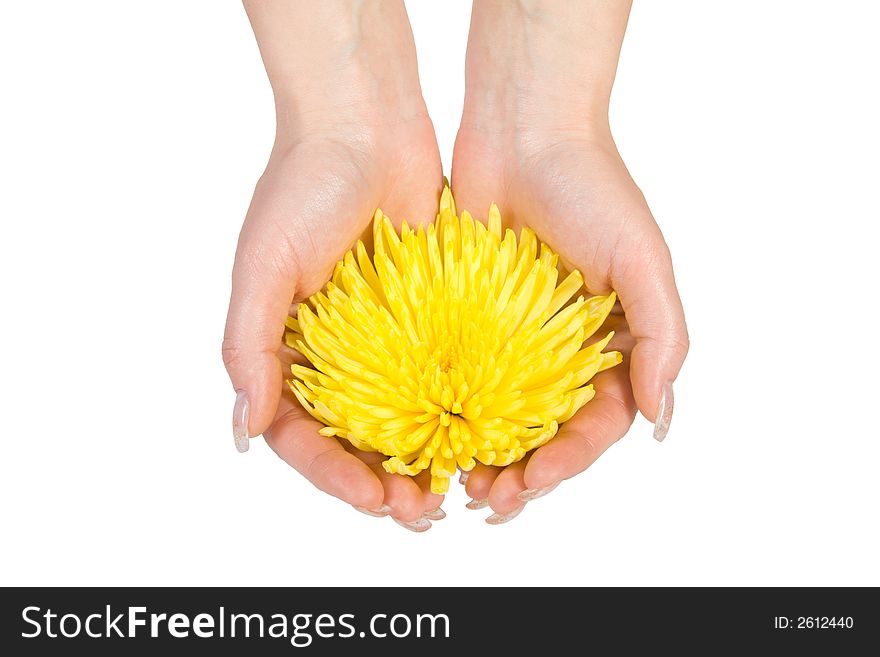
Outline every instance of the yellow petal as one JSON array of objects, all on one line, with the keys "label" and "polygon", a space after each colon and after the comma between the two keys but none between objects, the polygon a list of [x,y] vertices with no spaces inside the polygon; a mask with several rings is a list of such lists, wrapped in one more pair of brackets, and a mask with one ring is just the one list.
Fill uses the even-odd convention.
[{"label": "yellow petal", "polygon": [[433,493],[444,494],[457,467],[468,472],[477,462],[504,467],[555,437],[558,429],[596,394],[589,380],[597,373],[622,362],[620,352],[603,352],[613,334],[585,348],[580,345],[604,323],[616,300],[616,294],[570,300],[583,289],[583,276],[575,270],[559,283],[558,256],[527,227],[519,234],[504,229],[498,206],[491,204],[485,224],[465,211],[458,217],[455,201],[447,185],[442,192],[436,220],[412,228],[404,221],[400,235],[380,209],[373,216],[373,252],[360,241],[337,265],[325,289],[311,296],[285,324],[285,343],[302,353],[312,366],[292,365],[289,387],[301,406],[323,425],[320,435],[347,440],[359,449],[380,452],[389,457],[382,465],[387,472],[413,476],[429,469]]}]

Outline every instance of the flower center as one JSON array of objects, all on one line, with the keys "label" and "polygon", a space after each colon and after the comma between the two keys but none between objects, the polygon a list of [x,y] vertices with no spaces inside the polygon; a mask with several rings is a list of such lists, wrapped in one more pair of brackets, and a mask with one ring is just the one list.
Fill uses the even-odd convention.
[{"label": "flower center", "polygon": [[449,374],[450,370],[456,369],[458,363],[457,354],[447,352],[442,358],[439,364],[441,372]]},{"label": "flower center", "polygon": [[435,347],[433,354],[426,364],[423,370],[421,390],[424,397],[434,405],[438,406],[443,410],[439,414],[444,427],[448,425],[450,415],[460,415],[463,411],[462,404],[467,400],[469,389],[466,377],[467,365],[466,360],[462,355],[460,346],[451,340]]}]

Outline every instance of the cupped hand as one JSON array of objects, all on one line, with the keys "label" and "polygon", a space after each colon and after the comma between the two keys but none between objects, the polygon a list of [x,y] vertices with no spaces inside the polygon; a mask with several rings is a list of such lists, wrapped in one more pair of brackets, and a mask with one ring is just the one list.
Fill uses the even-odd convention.
[{"label": "cupped hand", "polygon": [[675,379],[688,351],[688,337],[681,303],[675,284],[669,250],[643,196],[629,175],[607,130],[589,130],[583,127],[513,127],[465,112],[455,147],[452,186],[459,207],[483,218],[492,202],[498,203],[503,220],[514,229],[528,225],[559,254],[564,266],[582,271],[588,294],[618,293],[619,307],[605,325],[617,332],[610,346],[624,353],[624,363],[595,377],[596,396],[559,430],[558,436],[523,460],[504,468],[479,465],[467,477],[466,490],[473,499],[469,508],[491,507],[495,513],[487,521],[498,525],[516,516],[527,502],[549,492],[561,481],[582,472],[629,429],[637,410],[655,424],[655,438],[662,441],[668,429],[673,403],[671,382]]},{"label": "cupped hand", "polygon": [[386,473],[381,466],[384,456],[356,451],[350,444],[319,435],[320,425],[305,412],[289,392],[282,379],[290,378],[289,364],[299,356],[282,344],[285,319],[298,303],[319,290],[330,277],[334,266],[364,233],[377,206],[398,222],[405,218],[413,223],[433,219],[443,179],[432,124],[424,112],[397,120],[392,116],[348,118],[338,123],[326,116],[324,129],[294,138],[278,139],[266,170],[258,183],[240,236],[233,273],[232,294],[223,345],[223,358],[237,395],[233,424],[238,450],[247,451],[250,437],[262,434],[276,453],[320,489],[374,515],[390,515],[414,531],[424,531],[442,512],[437,510],[443,498],[430,492],[429,477],[413,478]]}]

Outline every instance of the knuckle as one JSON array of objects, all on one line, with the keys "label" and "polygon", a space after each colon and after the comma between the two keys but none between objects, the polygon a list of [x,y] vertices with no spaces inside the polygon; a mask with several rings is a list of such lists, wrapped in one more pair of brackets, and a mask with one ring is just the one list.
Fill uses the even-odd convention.
[{"label": "knuckle", "polygon": [[633,257],[639,258],[643,261],[644,269],[654,275],[660,275],[672,269],[672,259],[670,250],[664,239],[659,234],[645,240],[640,252]]},{"label": "knuckle", "polygon": [[616,395],[610,394],[604,394],[601,398],[607,402],[607,410],[599,415],[599,424],[600,430],[614,442],[618,441],[624,436],[635,417],[637,411],[634,400],[625,401]]},{"label": "knuckle", "polygon": [[238,340],[230,336],[224,336],[221,347],[221,350],[223,362],[227,370],[233,367],[240,361],[242,350]]},{"label": "knuckle", "polygon": [[590,430],[581,432],[577,434],[581,448],[581,452],[586,458],[588,462],[592,462],[592,455],[599,450],[597,436],[604,431],[603,426],[604,422],[601,418],[597,417]]},{"label": "knuckle", "polygon": [[252,281],[258,281],[266,277],[279,273],[278,269],[279,259],[268,250],[265,245],[261,243],[249,245],[242,249],[236,262],[236,266],[240,273],[246,278]]},{"label": "knuckle", "polygon": [[610,272],[613,283],[618,286],[625,281],[643,281],[655,278],[672,269],[672,260],[669,248],[659,230],[643,232],[638,236],[631,239],[624,249],[619,240],[615,247],[615,256],[611,262]]},{"label": "knuckle", "polygon": [[268,284],[273,285],[280,283],[288,284],[292,282],[294,286],[292,298],[296,297],[302,281],[303,272],[301,264],[304,260],[301,252],[301,240],[287,232],[282,232],[272,229],[270,239],[240,244],[236,254],[232,277],[233,287],[233,296],[249,295]]},{"label": "knuckle", "polygon": [[334,451],[329,448],[315,455],[308,463],[303,472],[304,476],[313,483],[323,479],[326,472],[330,464],[330,457]]},{"label": "knuckle", "polygon": [[682,336],[674,341],[674,347],[683,360],[687,356],[690,346],[690,340],[689,336],[685,330]]},{"label": "knuckle", "polygon": [[677,358],[681,361],[685,359],[689,351],[690,345],[690,339],[686,328],[681,327],[676,329],[673,333],[665,342],[666,348]]}]

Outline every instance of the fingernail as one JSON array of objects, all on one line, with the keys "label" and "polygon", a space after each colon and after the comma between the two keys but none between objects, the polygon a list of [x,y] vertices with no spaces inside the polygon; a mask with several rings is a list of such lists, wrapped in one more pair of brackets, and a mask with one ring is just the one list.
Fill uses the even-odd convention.
[{"label": "fingernail", "polygon": [[466,508],[473,510],[479,510],[485,508],[488,504],[488,499],[487,498],[480,500],[473,499],[468,503],[466,504]]},{"label": "fingernail", "polygon": [[385,504],[384,504],[374,510],[371,510],[364,507],[358,506],[353,505],[353,508],[358,511],[369,516],[376,517],[386,517],[391,510],[391,507]]},{"label": "fingernail", "polygon": [[560,482],[557,482],[541,488],[529,489],[523,491],[517,495],[517,499],[524,502],[532,501],[540,498],[551,492],[558,486]]},{"label": "fingernail", "polygon": [[514,511],[504,514],[495,513],[487,518],[486,522],[491,525],[498,525],[506,523],[518,516],[525,507],[524,505]]},{"label": "fingernail", "polygon": [[662,442],[667,435],[671,422],[674,406],[674,399],[672,381],[670,380],[663,385],[657,411],[653,436],[658,442]]},{"label": "fingernail", "polygon": [[466,472],[462,471],[459,478],[459,483],[463,485],[466,484],[467,481],[470,475],[470,472]]},{"label": "fingernail", "polygon": [[233,413],[233,433],[236,449],[241,453],[248,451],[249,447],[248,425],[249,415],[249,402],[247,392],[240,389],[237,393]]},{"label": "fingernail", "polygon": [[431,520],[435,521],[445,519],[446,515],[442,508],[439,507],[433,510],[425,512],[422,517]]},{"label": "fingernail", "polygon": [[405,522],[394,518],[395,522],[402,527],[412,532],[419,533],[426,531],[431,528],[432,524],[429,520],[424,517],[412,522]]}]

